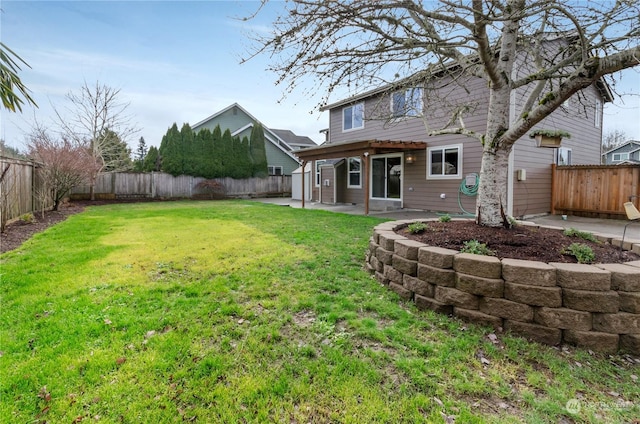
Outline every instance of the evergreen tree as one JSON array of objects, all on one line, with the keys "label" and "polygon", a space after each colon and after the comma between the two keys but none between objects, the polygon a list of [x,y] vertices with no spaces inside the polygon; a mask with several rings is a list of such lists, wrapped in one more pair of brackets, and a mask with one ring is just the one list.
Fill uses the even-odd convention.
[{"label": "evergreen tree", "polygon": [[223,134],[221,140],[220,147],[221,171],[221,176],[228,176],[233,177],[235,165],[233,145],[233,138],[229,129],[226,129]]},{"label": "evergreen tree", "polygon": [[159,152],[162,159],[162,171],[166,172],[174,176],[178,176],[184,174],[183,169],[183,162],[181,142],[181,136],[176,123],[174,123],[172,127],[166,133],[162,140]]},{"label": "evergreen tree", "polygon": [[137,148],[135,153],[134,166],[134,170],[138,172],[143,171],[144,165],[144,160],[146,156],[148,151],[144,137],[140,137]]},{"label": "evergreen tree", "polygon": [[182,171],[184,175],[196,176],[196,159],[197,155],[195,149],[195,136],[189,124],[185,122],[180,131],[180,139],[179,146],[181,150],[182,158]]},{"label": "evergreen tree", "polygon": [[223,153],[222,132],[220,127],[218,124],[211,133],[211,138],[207,145],[206,153],[212,166],[210,178],[224,177]]},{"label": "evergreen tree", "polygon": [[142,171],[147,172],[160,171],[161,167],[161,159],[158,148],[151,146],[148,150],[143,163]]},{"label": "evergreen tree", "polygon": [[268,167],[266,155],[265,139],[264,130],[261,124],[259,123],[253,126],[250,136],[250,156],[252,164],[252,176],[260,178],[265,178],[268,174]]},{"label": "evergreen tree", "polygon": [[115,172],[128,171],[134,168],[131,158],[131,151],[125,142],[113,131],[107,129],[99,135],[102,142],[101,156],[100,159],[104,165],[103,170],[105,172]]}]

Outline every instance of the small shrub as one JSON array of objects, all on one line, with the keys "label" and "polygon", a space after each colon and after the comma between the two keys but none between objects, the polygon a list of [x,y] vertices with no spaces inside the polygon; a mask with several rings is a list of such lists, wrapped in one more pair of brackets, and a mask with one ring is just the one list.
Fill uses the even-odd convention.
[{"label": "small shrub", "polygon": [[495,252],[487,247],[487,245],[476,240],[471,240],[469,241],[465,241],[463,246],[461,250],[462,253],[468,253],[480,255],[493,256],[495,255]]},{"label": "small shrub", "polygon": [[26,213],[22,215],[18,218],[24,223],[28,223],[29,224],[34,222],[35,220],[35,218],[33,214],[31,213]]},{"label": "small shrub", "polygon": [[196,185],[196,188],[203,191],[208,194],[210,199],[222,199],[226,197],[226,189],[223,184],[215,180],[203,180]]},{"label": "small shrub", "polygon": [[508,220],[509,227],[512,228],[516,227],[518,224],[517,219],[512,216],[508,216],[507,220]]},{"label": "small shrub", "polygon": [[439,219],[440,222],[450,222],[451,220],[451,216],[448,214],[447,214],[440,216]]},{"label": "small shrub", "polygon": [[413,234],[421,233],[421,232],[425,231],[428,226],[425,223],[421,222],[414,222],[416,223],[409,224],[407,228],[410,233]]},{"label": "small shrub", "polygon": [[578,263],[582,263],[586,264],[591,263],[595,261],[595,255],[592,249],[588,245],[580,243],[573,243],[562,251],[563,254],[573,256],[577,259]]},{"label": "small shrub", "polygon": [[569,228],[564,230],[564,234],[571,237],[578,237],[583,239],[586,240],[598,243],[599,242],[595,236],[591,233],[578,230],[574,228]]}]

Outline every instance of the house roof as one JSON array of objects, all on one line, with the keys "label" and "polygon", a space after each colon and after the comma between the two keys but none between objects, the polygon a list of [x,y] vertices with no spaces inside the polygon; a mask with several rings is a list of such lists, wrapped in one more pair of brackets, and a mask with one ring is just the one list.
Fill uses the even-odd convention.
[{"label": "house roof", "polygon": [[[387,84],[381,86],[346,98],[320,107],[320,111],[330,110],[338,107],[354,103],[367,98],[371,97],[389,90],[396,86],[400,87],[405,84],[409,83],[420,71],[409,76],[402,78],[395,82]],[[601,77],[594,83],[597,89],[606,102],[613,102],[613,93],[608,83]],[[440,74],[448,70],[454,69],[458,66],[458,62],[454,61],[449,61],[442,64],[438,63],[429,65],[432,69],[434,75]],[[557,34],[553,34],[553,38],[548,38],[547,41],[551,41],[563,38],[563,36]],[[472,57],[472,61],[478,60]]]},{"label": "house roof", "polygon": [[630,153],[633,152],[640,150],[640,141],[631,140],[616,146],[607,151],[602,154],[603,156],[613,152],[629,145],[635,145],[638,146],[634,149],[626,151]]},{"label": "house roof", "polygon": [[297,135],[290,130],[282,129],[270,129],[271,131],[283,140],[289,145],[293,147],[304,148],[317,146],[317,144],[310,138],[306,136],[301,136]]},{"label": "house roof", "polygon": [[405,141],[383,140],[357,140],[345,142],[328,143],[315,147],[306,148],[296,153],[302,161],[306,161],[324,159],[336,159],[371,154],[377,154],[410,150],[421,150],[426,148],[427,143],[420,141]]}]

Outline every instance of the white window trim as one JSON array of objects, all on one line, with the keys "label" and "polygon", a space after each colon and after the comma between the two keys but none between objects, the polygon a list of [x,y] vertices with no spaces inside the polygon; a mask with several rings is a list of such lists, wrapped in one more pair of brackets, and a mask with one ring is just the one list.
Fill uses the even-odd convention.
[{"label": "white window trim", "polygon": [[561,148],[557,148],[556,155],[556,165],[561,166],[560,161],[560,154],[563,150],[567,152],[568,152],[568,154],[567,158],[569,163],[567,164],[562,164],[565,165],[571,165],[572,163],[572,157],[571,159],[572,154],[572,150],[573,149],[569,148],[559,147]]},{"label": "white window trim", "polygon": [[[347,158],[347,188],[349,188],[354,189],[354,188],[358,189],[362,188],[362,160],[358,157],[351,157]],[[357,171],[351,171],[350,168],[350,163],[351,159],[354,159],[360,162],[360,169]],[[361,182],[357,185],[352,185],[350,175],[352,174],[356,174],[356,172],[359,176],[359,181]]]},{"label": "white window trim", "polygon": [[[626,160],[628,160],[630,156],[629,153],[630,152],[622,152],[620,153],[613,153],[612,156],[612,161],[614,162],[618,162]],[[617,155],[617,159],[616,157]]]},{"label": "white window trim", "polygon": [[[427,160],[426,175],[426,179],[431,180],[457,179],[461,179],[463,174],[463,144],[451,144],[453,145],[448,145],[432,147],[427,148]],[[432,175],[431,172],[432,165],[431,158],[431,152],[437,150],[443,150],[443,159],[444,157],[444,150],[456,148],[458,149],[458,165],[456,174],[444,175]]]},{"label": "white window trim", "polygon": [[602,114],[602,102],[600,99],[596,99],[595,102],[595,107],[594,126],[597,128],[601,128]]},{"label": "white window trim", "polygon": [[[360,102],[349,106],[344,107],[341,112],[341,121],[342,131],[344,132],[348,132],[360,130],[364,128],[365,124],[364,114],[365,112],[365,106],[364,102]],[[344,115],[346,110],[349,109],[353,109],[361,104],[362,108],[362,125],[358,127],[352,127],[348,129],[344,129]],[[353,124],[353,113],[352,115],[352,126]]]},{"label": "white window trim", "polygon": [[314,186],[316,187],[320,187],[320,166],[326,162],[326,160],[316,160],[314,164],[315,165],[314,178]]},{"label": "white window trim", "polygon": [[[423,116],[424,109],[423,96],[423,89],[420,87],[415,87],[402,90],[391,93],[390,104],[390,111],[392,119],[404,119]],[[418,104],[419,108],[414,108],[413,103],[409,109],[405,109],[404,114],[396,115],[394,105],[395,94],[402,92],[404,94],[405,102],[405,106],[407,103],[407,99],[413,100],[411,96],[407,95],[411,92],[416,91],[414,90],[419,90],[419,95]],[[414,112],[410,114],[406,113],[409,110]]]},{"label": "white window trim", "polygon": [[[284,175],[283,172],[283,166],[268,165],[268,174],[271,176],[280,176]],[[280,174],[277,174],[276,171],[278,169],[280,170]]]}]

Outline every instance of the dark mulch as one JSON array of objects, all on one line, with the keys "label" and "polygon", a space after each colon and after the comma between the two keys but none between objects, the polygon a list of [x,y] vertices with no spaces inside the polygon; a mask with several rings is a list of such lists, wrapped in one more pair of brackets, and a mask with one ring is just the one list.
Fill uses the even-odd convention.
[{"label": "dark mulch", "polygon": [[627,251],[621,252],[619,248],[607,243],[596,243],[577,237],[566,236],[562,231],[525,226],[521,225],[511,229],[482,227],[477,225],[472,221],[452,221],[447,223],[439,222],[429,222],[428,227],[424,232],[417,234],[410,234],[406,228],[398,229],[398,233],[410,239],[416,240],[428,245],[435,246],[457,250],[461,250],[465,241],[476,240],[487,245],[489,249],[493,250],[498,258],[508,258],[552,262],[577,263],[576,257],[563,254],[562,250],[573,243],[584,243],[591,247],[595,254],[597,263],[618,263],[639,260],[640,256]]}]

